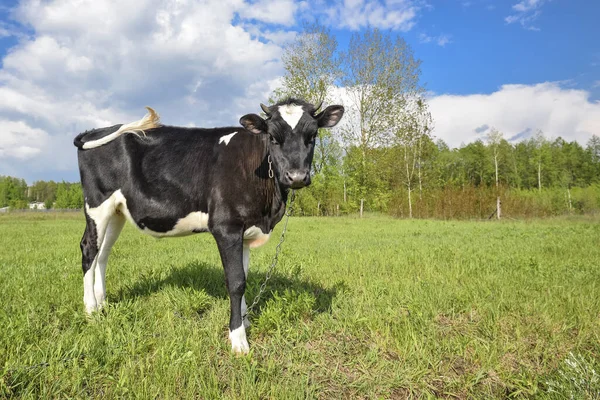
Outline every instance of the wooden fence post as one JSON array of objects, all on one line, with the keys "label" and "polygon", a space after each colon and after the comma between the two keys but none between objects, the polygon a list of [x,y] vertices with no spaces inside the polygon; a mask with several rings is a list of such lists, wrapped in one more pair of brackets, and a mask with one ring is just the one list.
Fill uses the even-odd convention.
[{"label": "wooden fence post", "polygon": [[499,195],[497,198],[497,218],[498,220],[501,219],[501,201]]},{"label": "wooden fence post", "polygon": [[363,216],[363,211],[364,199],[361,199],[360,210],[360,218],[364,217]]}]

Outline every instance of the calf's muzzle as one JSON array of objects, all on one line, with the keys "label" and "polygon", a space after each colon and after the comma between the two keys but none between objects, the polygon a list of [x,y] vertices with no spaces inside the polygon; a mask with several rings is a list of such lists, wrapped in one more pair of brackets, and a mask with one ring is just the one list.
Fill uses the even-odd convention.
[{"label": "calf's muzzle", "polygon": [[302,188],[310,184],[310,175],[308,170],[303,170],[296,169],[292,170],[288,170],[285,174],[285,179],[287,184],[293,189],[297,189]]}]

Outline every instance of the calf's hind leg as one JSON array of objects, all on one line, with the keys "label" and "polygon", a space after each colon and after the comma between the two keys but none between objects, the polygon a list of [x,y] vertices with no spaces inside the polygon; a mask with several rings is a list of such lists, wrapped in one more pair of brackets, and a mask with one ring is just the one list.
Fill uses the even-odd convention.
[{"label": "calf's hind leg", "polygon": [[86,203],[86,228],[82,239],[80,245],[82,253],[82,267],[84,276],[83,280],[84,286],[84,302],[86,310],[88,314],[100,308],[103,304],[105,295],[104,280],[106,265],[109,253],[112,246],[115,242],[124,224],[124,217],[118,214],[112,201],[106,201],[98,207],[94,208],[89,208]]},{"label": "calf's hind leg", "polygon": [[82,256],[82,268],[84,276],[83,280],[84,288],[84,295],[83,299],[87,314],[89,314],[96,310],[96,301],[94,293],[94,273],[96,265],[96,258],[98,251],[98,233],[97,226],[93,219],[85,211],[86,226],[80,245]]}]

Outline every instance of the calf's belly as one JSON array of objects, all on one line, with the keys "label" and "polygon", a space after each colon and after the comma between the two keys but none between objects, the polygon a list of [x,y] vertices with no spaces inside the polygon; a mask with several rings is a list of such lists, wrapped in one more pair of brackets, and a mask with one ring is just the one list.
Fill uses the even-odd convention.
[{"label": "calf's belly", "polygon": [[[97,207],[91,207],[86,203],[86,210],[89,216],[93,219],[97,226],[103,226],[112,215],[120,213],[124,215],[128,221],[137,227],[143,232],[157,238],[185,236],[197,233],[208,231],[209,214],[199,211],[190,212],[186,215],[180,218],[157,215],[153,215],[152,218],[133,216],[128,205],[128,200],[119,189]],[[171,219],[173,222],[166,225],[162,223],[160,229],[150,221]],[[139,209],[138,214],[151,214],[145,213]]]}]

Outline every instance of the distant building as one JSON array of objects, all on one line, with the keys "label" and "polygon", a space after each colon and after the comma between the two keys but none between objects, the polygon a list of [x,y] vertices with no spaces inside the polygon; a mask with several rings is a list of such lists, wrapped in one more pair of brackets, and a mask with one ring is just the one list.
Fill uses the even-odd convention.
[{"label": "distant building", "polygon": [[30,203],[29,204],[29,209],[45,210],[46,209],[45,204],[44,202],[32,202]]},{"label": "distant building", "polygon": [[5,213],[9,211],[9,207],[2,207],[4,208],[0,208],[0,213]]}]

